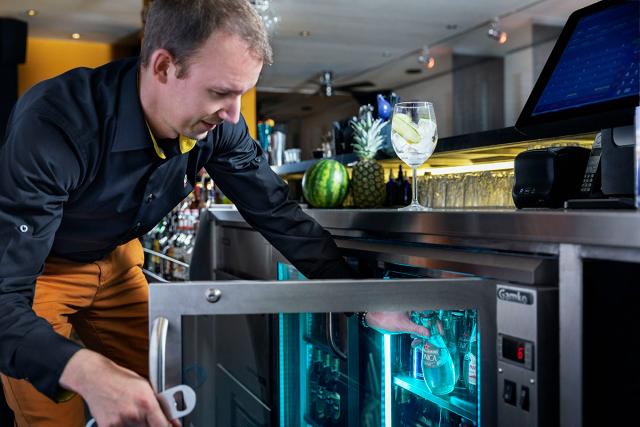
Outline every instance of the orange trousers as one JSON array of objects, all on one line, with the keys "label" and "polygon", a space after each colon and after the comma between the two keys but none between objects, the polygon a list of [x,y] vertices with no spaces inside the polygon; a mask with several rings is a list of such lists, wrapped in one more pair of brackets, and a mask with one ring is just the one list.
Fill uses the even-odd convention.
[{"label": "orange trousers", "polygon": [[[33,309],[37,315],[45,319],[52,325],[55,332],[69,338],[73,327],[86,347],[100,353],[120,365],[136,372],[146,378],[148,373],[148,285],[142,270],[144,256],[140,242],[136,239],[115,249],[111,254],[99,261],[91,263],[78,263],[50,256],[46,261],[43,273],[36,282]],[[82,427],[86,424],[83,400],[77,395],[65,403],[55,403],[40,393],[28,381],[15,379],[1,375],[2,383],[7,402],[15,414],[16,427]]]}]

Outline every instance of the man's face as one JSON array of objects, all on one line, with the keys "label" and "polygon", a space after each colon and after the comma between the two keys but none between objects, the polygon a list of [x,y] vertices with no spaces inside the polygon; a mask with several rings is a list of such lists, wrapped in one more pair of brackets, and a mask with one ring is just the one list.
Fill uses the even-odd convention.
[{"label": "man's face", "polygon": [[263,64],[249,51],[247,43],[237,36],[218,31],[212,34],[189,61],[187,74],[178,79],[176,75],[180,70],[172,64],[168,69],[166,86],[160,95],[160,114],[165,124],[177,133],[191,138],[200,139],[204,138],[208,132],[224,121],[235,123],[239,121],[241,95],[256,85]]}]

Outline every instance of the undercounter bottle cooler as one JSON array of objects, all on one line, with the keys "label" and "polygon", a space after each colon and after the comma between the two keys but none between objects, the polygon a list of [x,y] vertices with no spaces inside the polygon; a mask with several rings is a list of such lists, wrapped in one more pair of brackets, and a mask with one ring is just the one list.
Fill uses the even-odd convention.
[{"label": "undercounter bottle cooler", "polygon": [[[184,426],[339,426],[343,427],[420,426],[545,426],[545,417],[557,418],[557,409],[548,403],[555,389],[548,374],[539,374],[540,366],[545,366],[544,343],[539,322],[557,303],[556,288],[526,287],[473,277],[428,278],[409,266],[386,265],[375,273],[378,279],[325,281],[307,280],[287,262],[277,262],[278,281],[223,280],[219,281],[152,284],[150,288],[150,320],[151,324],[150,377],[157,392],[182,383],[193,387],[198,398],[195,411],[182,421]],[[407,316],[430,331],[429,338],[402,334],[384,334],[362,325],[356,313],[368,311],[392,312]]]}]

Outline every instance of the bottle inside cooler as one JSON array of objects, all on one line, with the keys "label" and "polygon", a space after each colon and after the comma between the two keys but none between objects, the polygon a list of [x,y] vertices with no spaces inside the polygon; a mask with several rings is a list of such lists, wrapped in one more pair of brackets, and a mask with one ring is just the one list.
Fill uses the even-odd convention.
[{"label": "bottle inside cooler", "polygon": [[477,312],[473,310],[428,310],[419,312],[411,312],[411,320],[429,329],[430,337],[417,337],[406,335],[394,336],[392,342],[392,410],[394,426],[450,426],[457,427],[478,426],[478,372],[479,342],[477,322]]},{"label": "bottle inside cooler", "polygon": [[346,383],[341,372],[341,363],[339,359],[315,347],[312,352],[313,358],[307,369],[307,400],[305,414],[305,418],[309,425],[318,425],[334,427],[345,426],[345,408],[347,388]]}]

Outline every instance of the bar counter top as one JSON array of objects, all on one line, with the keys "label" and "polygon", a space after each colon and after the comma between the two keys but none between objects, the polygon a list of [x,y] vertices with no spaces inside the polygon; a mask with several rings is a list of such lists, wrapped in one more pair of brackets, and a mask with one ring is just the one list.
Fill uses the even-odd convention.
[{"label": "bar counter top", "polygon": [[[560,243],[640,249],[640,213],[633,210],[567,210],[463,209],[434,210],[425,212],[400,212],[395,209],[375,209],[371,210],[349,209],[303,209],[336,237],[368,237],[382,239],[414,240],[425,243],[436,239],[439,244],[461,240],[480,240],[486,242],[497,241],[518,244],[535,244],[544,249],[539,252],[558,252],[552,248]],[[217,222],[234,223],[238,226],[247,226],[235,207],[209,208]]]}]

